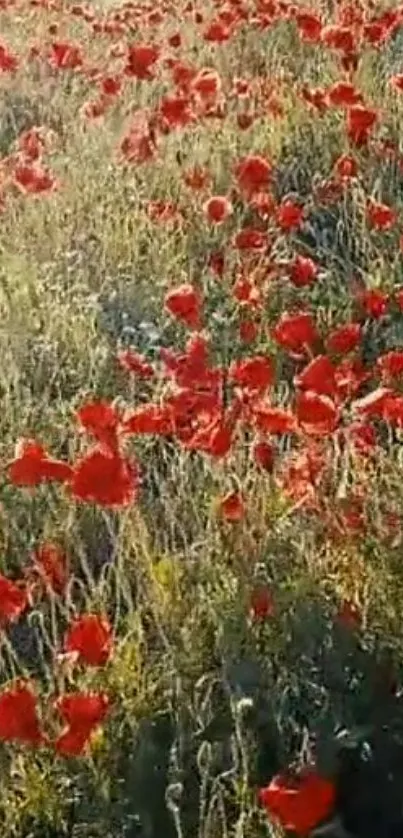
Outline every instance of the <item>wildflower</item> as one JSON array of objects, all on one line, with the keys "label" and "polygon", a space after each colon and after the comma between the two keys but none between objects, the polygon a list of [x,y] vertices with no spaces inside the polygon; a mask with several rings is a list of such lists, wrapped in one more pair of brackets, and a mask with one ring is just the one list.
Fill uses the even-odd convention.
[{"label": "wildflower", "polygon": [[75,619],[68,629],[64,641],[64,650],[68,653],[72,653],[76,652],[80,661],[91,666],[103,666],[108,660],[112,652],[113,643],[112,638],[112,629],[107,619],[94,614],[86,614]]}]

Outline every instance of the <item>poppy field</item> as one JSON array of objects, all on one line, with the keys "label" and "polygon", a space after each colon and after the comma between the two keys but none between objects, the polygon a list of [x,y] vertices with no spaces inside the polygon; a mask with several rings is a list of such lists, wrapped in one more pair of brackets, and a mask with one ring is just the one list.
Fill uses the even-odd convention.
[{"label": "poppy field", "polygon": [[0,831],[9,838],[403,838],[403,816],[403,37],[403,6],[380,0],[313,0],[305,5],[284,0],[173,0],[89,4],[64,0],[0,0],[0,418],[1,466],[0,521]]}]

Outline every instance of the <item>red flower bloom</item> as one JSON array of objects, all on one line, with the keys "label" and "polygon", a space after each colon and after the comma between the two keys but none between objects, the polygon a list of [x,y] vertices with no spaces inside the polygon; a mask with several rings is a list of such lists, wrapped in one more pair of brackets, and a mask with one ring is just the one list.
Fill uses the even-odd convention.
[{"label": "red flower bloom", "polygon": [[26,608],[28,604],[28,599],[26,590],[13,582],[0,573],[0,625],[4,627],[7,623],[16,621]]},{"label": "red flower bloom", "polygon": [[253,407],[253,418],[256,428],[263,433],[273,434],[283,434],[295,432],[297,428],[295,417],[289,411],[260,402]]},{"label": "red flower bloom", "polygon": [[67,586],[69,579],[68,565],[66,555],[59,545],[46,542],[41,545],[33,554],[33,561],[34,567],[46,585],[48,587],[57,594],[63,594]]},{"label": "red flower bloom", "polygon": [[234,171],[240,190],[250,197],[255,194],[261,192],[270,182],[272,174],[272,165],[264,158],[258,155],[253,155],[240,159],[235,167]]},{"label": "red flower bloom", "polygon": [[61,461],[50,458],[43,446],[32,440],[23,440],[18,444],[15,458],[7,467],[8,474],[11,481],[14,485],[31,487],[47,481],[66,482],[70,480],[72,475],[72,469],[70,465]]},{"label": "red flower bloom", "polygon": [[319,337],[311,314],[305,312],[298,314],[289,314],[285,311],[281,316],[272,332],[272,337],[284,348],[295,353],[300,352],[308,348],[312,348],[318,340]]},{"label": "red flower bloom", "polygon": [[164,304],[166,309],[172,316],[181,321],[187,326],[192,329],[197,329],[200,325],[202,303],[200,294],[191,284],[184,284],[166,294]]},{"label": "red flower bloom", "polygon": [[76,414],[78,420],[82,427],[94,437],[106,451],[116,453],[118,449],[118,433],[120,421],[120,416],[115,406],[107,402],[100,401],[98,402],[89,402],[81,407]]},{"label": "red flower bloom", "polygon": [[300,226],[303,216],[303,208],[290,199],[287,199],[279,206],[276,215],[277,223],[282,230],[286,232],[296,229]]},{"label": "red flower bloom", "polygon": [[329,103],[335,107],[350,107],[362,103],[362,94],[358,91],[356,89],[353,84],[343,81],[339,81],[330,88],[327,93]]},{"label": "red flower bloom", "polygon": [[403,350],[393,350],[379,357],[377,361],[377,367],[381,374],[383,380],[387,381],[394,378],[400,378],[403,374]]},{"label": "red flower bloom", "polygon": [[150,80],[154,77],[153,70],[154,66],[160,55],[160,49],[151,45],[131,45],[128,50],[127,63],[124,69],[125,74],[130,77],[135,77],[141,80]]},{"label": "red flower bloom", "polygon": [[358,146],[366,145],[370,134],[376,123],[378,116],[377,111],[360,105],[355,105],[348,110],[347,115],[347,121],[346,126],[347,134],[351,142]]},{"label": "red flower bloom", "polygon": [[138,470],[135,464],[116,454],[108,454],[99,449],[94,449],[79,460],[74,467],[71,483],[71,493],[78,501],[91,502],[108,507],[117,507],[128,506],[136,499],[139,479]]},{"label": "red flower bloom", "polygon": [[229,374],[229,380],[239,386],[248,390],[257,391],[262,393],[274,383],[274,373],[273,364],[270,358],[266,356],[255,356],[253,357],[233,362],[230,367]]},{"label": "red flower bloom", "polygon": [[5,72],[14,73],[18,69],[19,63],[17,57],[12,53],[2,44],[0,44],[0,72]]},{"label": "red flower bloom", "polygon": [[370,226],[375,228],[377,230],[382,230],[389,229],[397,222],[397,212],[390,207],[384,204],[371,200],[367,202],[366,214],[367,220]]},{"label": "red flower bloom", "polygon": [[341,155],[335,162],[333,169],[335,175],[341,180],[346,181],[357,176],[358,172],[358,165],[356,159],[351,155]]},{"label": "red flower bloom", "polygon": [[335,788],[333,784],[318,775],[315,770],[311,770],[293,781],[281,775],[275,776],[268,787],[260,791],[260,799],[269,814],[274,816],[286,830],[292,831],[299,836],[306,836],[323,820],[331,813],[335,802]]},{"label": "red flower bloom", "polygon": [[335,369],[327,356],[323,355],[318,355],[294,378],[294,385],[305,390],[310,390],[323,395],[333,396],[337,393],[337,388],[335,376]]},{"label": "red flower bloom", "polygon": [[237,249],[241,251],[251,250],[258,251],[264,250],[268,244],[267,234],[260,230],[250,227],[245,227],[237,233],[234,239],[234,244]]},{"label": "red flower bloom", "polygon": [[192,105],[189,97],[181,95],[179,96],[166,96],[159,102],[159,112],[162,118],[170,130],[176,128],[182,128],[192,123],[195,119],[195,115],[192,109]]},{"label": "red flower bloom", "polygon": [[361,304],[367,316],[377,319],[383,316],[387,310],[389,299],[388,295],[380,290],[381,289],[368,289],[358,293],[357,298]]},{"label": "red flower bloom", "polygon": [[318,275],[318,266],[311,258],[297,255],[291,263],[290,266],[290,278],[292,283],[297,287],[304,287],[312,285],[315,281]]},{"label": "red flower bloom", "polygon": [[360,343],[362,330],[360,323],[348,323],[335,328],[327,337],[326,344],[327,351],[343,355],[355,350]]},{"label": "red flower bloom", "polygon": [[49,58],[49,61],[52,66],[58,69],[63,69],[72,70],[77,69],[83,66],[83,55],[80,47],[74,44],[66,42],[54,42],[51,46]]},{"label": "red flower bloom", "polygon": [[65,756],[78,756],[84,753],[94,730],[103,722],[108,712],[110,703],[107,695],[99,693],[83,692],[62,695],[55,703],[55,707],[67,725],[55,742],[55,748],[58,753]]},{"label": "red flower bloom", "polygon": [[38,164],[28,163],[21,163],[15,167],[13,174],[13,180],[16,186],[23,192],[29,194],[41,194],[52,190],[56,188],[57,182],[55,178],[46,170]]},{"label": "red flower bloom", "polygon": [[231,214],[233,210],[231,202],[224,196],[214,196],[207,200],[203,205],[203,211],[208,220],[212,223],[219,224],[226,220]]},{"label": "red flower bloom", "polygon": [[320,41],[322,30],[322,23],[320,17],[311,12],[305,11],[298,11],[295,15],[295,20],[302,39],[303,40],[309,43],[317,43]]},{"label": "red flower bloom", "polygon": [[123,433],[130,434],[170,435],[174,430],[174,423],[172,413],[167,407],[151,403],[136,409],[126,415],[123,425]]},{"label": "red flower bloom", "polygon": [[332,400],[327,396],[308,390],[299,394],[297,398],[295,411],[298,422],[305,433],[323,435],[332,434],[336,428],[339,420],[339,414],[336,406]]},{"label": "red flower bloom", "polygon": [[203,33],[203,37],[205,41],[212,43],[223,43],[229,40],[233,31],[230,28],[226,26],[219,20],[212,20]]},{"label": "red flower bloom", "polygon": [[17,682],[14,686],[3,689],[0,693],[0,739],[7,742],[18,742],[27,745],[38,746],[44,742],[45,738],[40,729],[40,725],[37,713],[36,698],[29,683]]},{"label": "red flower bloom", "polygon": [[106,619],[94,614],[86,614],[75,619],[67,631],[64,641],[64,650],[69,653],[74,652],[78,653],[80,661],[91,666],[102,666],[107,662],[111,655],[113,647],[112,630],[110,624]]},{"label": "red flower bloom", "polygon": [[227,494],[220,502],[219,508],[221,517],[230,522],[238,522],[242,520],[245,514],[245,505],[241,493],[237,491],[232,491]]},{"label": "red flower bloom", "polygon": [[273,616],[274,612],[274,604],[272,592],[268,586],[260,584],[255,586],[251,592],[250,601],[250,614],[253,621],[261,621]]},{"label": "red flower bloom", "polygon": [[255,443],[252,450],[253,458],[256,464],[265,471],[271,473],[273,469],[275,458],[275,449],[270,443],[263,441]]}]

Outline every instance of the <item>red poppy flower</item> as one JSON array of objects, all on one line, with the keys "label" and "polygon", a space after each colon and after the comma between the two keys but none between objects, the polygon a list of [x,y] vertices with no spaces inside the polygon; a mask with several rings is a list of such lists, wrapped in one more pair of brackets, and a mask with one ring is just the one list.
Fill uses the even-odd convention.
[{"label": "red poppy flower", "polygon": [[69,572],[66,554],[59,545],[45,542],[35,551],[32,558],[34,567],[48,588],[59,595],[63,594],[67,586],[69,579]]},{"label": "red poppy flower", "polygon": [[150,80],[154,77],[153,70],[156,63],[160,55],[160,49],[151,45],[145,45],[137,44],[128,47],[127,63],[124,69],[125,75],[136,78],[140,80]]},{"label": "red poppy flower", "polygon": [[277,209],[276,217],[277,223],[282,230],[286,232],[297,229],[301,224],[303,216],[303,208],[290,199],[285,199]]},{"label": "red poppy flower", "polygon": [[119,364],[123,369],[137,376],[142,379],[148,379],[154,377],[154,369],[151,363],[146,360],[145,356],[134,351],[134,350],[129,349],[120,351],[117,356]]},{"label": "red poppy flower", "polygon": [[74,70],[83,66],[83,57],[81,49],[79,46],[72,43],[64,42],[54,42],[50,47],[49,61],[52,66],[58,69]]},{"label": "red poppy flower", "polygon": [[31,487],[47,481],[66,482],[70,480],[72,475],[72,469],[70,465],[61,461],[50,458],[43,446],[32,440],[23,440],[17,445],[16,456],[14,460],[7,466],[8,475],[12,483],[19,486]]},{"label": "red poppy flower", "polygon": [[206,104],[210,103],[214,103],[222,89],[222,80],[217,70],[210,68],[202,68],[194,77],[191,82],[191,89],[198,99]]},{"label": "red poppy flower", "polygon": [[166,294],[164,304],[167,311],[174,317],[192,329],[196,329],[200,327],[201,311],[202,304],[200,292],[190,284],[185,283]]},{"label": "red poppy flower", "polygon": [[65,756],[79,756],[84,753],[94,731],[104,720],[108,712],[110,704],[108,696],[100,693],[80,692],[62,695],[55,703],[55,707],[67,725],[55,742],[55,748],[58,753]]},{"label": "red poppy flower", "polygon": [[274,383],[274,371],[273,364],[270,358],[266,356],[255,356],[253,357],[233,362],[230,367],[229,372],[229,380],[240,387],[253,391],[262,393]]},{"label": "red poppy flower", "polygon": [[336,406],[332,400],[328,396],[317,393],[313,391],[308,390],[301,393],[297,396],[295,411],[298,422],[305,433],[312,434],[325,435],[333,433],[337,426],[339,419],[339,414]]},{"label": "red poppy flower", "polygon": [[237,233],[234,239],[234,245],[238,250],[243,251],[251,250],[256,251],[266,250],[268,242],[267,233],[252,227],[245,227]]},{"label": "red poppy flower", "polygon": [[174,430],[174,424],[171,411],[167,407],[149,403],[132,411],[125,416],[122,429],[125,434],[170,435]]},{"label": "red poppy flower", "polygon": [[358,104],[361,104],[363,98],[361,93],[349,82],[340,81],[337,82],[328,90],[327,95],[329,103],[335,107],[351,107]]},{"label": "red poppy flower", "polygon": [[330,332],[326,340],[326,345],[327,351],[343,355],[355,350],[361,341],[362,328],[359,323],[348,323],[335,328],[332,332]]},{"label": "red poppy flower", "polygon": [[253,420],[257,429],[263,433],[274,434],[286,434],[294,432],[298,429],[295,418],[289,411],[260,402],[253,407]]},{"label": "red poppy flower", "polygon": [[297,11],[295,15],[295,20],[302,39],[303,40],[309,43],[317,43],[320,41],[322,29],[322,22],[320,18],[312,12],[304,11]]},{"label": "red poppy flower", "polygon": [[340,156],[335,162],[333,169],[336,176],[341,180],[346,181],[357,176],[358,172],[358,165],[356,159],[351,155],[344,154]]},{"label": "red poppy flower", "polygon": [[9,73],[13,73],[17,71],[19,64],[17,57],[12,53],[2,44],[0,44],[0,72]]},{"label": "red poppy flower", "polygon": [[250,155],[239,160],[234,169],[234,173],[240,189],[250,197],[255,194],[261,192],[270,183],[273,169],[271,164],[264,158],[258,155]]},{"label": "red poppy flower", "polygon": [[290,278],[292,283],[297,287],[304,287],[312,285],[318,277],[318,266],[311,258],[297,255],[290,264]]},{"label": "red poppy flower", "polygon": [[229,40],[232,34],[232,30],[228,27],[223,24],[220,20],[212,20],[203,33],[203,37],[205,41],[212,43],[223,43]]},{"label": "red poppy flower", "polygon": [[377,230],[382,230],[389,229],[397,222],[397,211],[384,204],[371,200],[367,202],[366,215],[369,225]]},{"label": "red poppy flower", "polygon": [[77,617],[68,629],[64,641],[64,649],[66,653],[77,652],[80,661],[91,666],[103,666],[107,662],[111,655],[113,647],[112,629],[107,619],[94,614],[88,614]]},{"label": "red poppy flower", "polygon": [[357,413],[361,416],[365,416],[369,418],[383,418],[386,406],[394,396],[393,392],[390,388],[384,387],[380,387],[360,399],[353,402],[351,406],[353,411]]},{"label": "red poppy flower", "polygon": [[36,698],[30,684],[21,681],[11,687],[5,688],[0,692],[0,739],[7,742],[16,742],[28,745],[38,746],[45,742],[45,738],[41,731],[37,710]]},{"label": "red poppy flower", "polygon": [[377,367],[381,374],[383,380],[388,380],[401,377],[403,374],[403,350],[393,350],[379,357],[377,361]]},{"label": "red poppy flower", "polygon": [[311,314],[304,312],[297,314],[291,314],[284,312],[281,316],[276,325],[272,331],[272,336],[284,349],[298,353],[308,348],[312,348],[317,342],[319,337]]},{"label": "red poppy flower", "polygon": [[323,355],[318,355],[294,378],[294,385],[305,390],[310,390],[322,395],[335,396],[337,389],[335,374],[335,368],[327,356]]},{"label": "red poppy flower", "polygon": [[0,625],[4,627],[7,623],[16,621],[26,608],[28,604],[28,599],[26,589],[19,586],[1,574],[0,575]]},{"label": "red poppy flower", "polygon": [[195,115],[192,108],[191,100],[185,96],[181,95],[179,96],[166,96],[159,102],[159,112],[169,128],[169,129],[182,128],[192,123],[195,119]]},{"label": "red poppy flower", "polygon": [[226,456],[231,449],[233,439],[234,423],[220,419],[215,419],[194,433],[184,445],[189,450],[198,450],[210,455],[218,459]]},{"label": "red poppy flower", "polygon": [[377,111],[361,105],[356,105],[347,110],[347,121],[346,126],[347,134],[352,143],[358,146],[366,145],[368,141],[370,134],[376,123],[378,118]]},{"label": "red poppy flower", "polygon": [[282,775],[276,775],[267,788],[261,790],[260,799],[269,814],[279,821],[283,828],[292,831],[301,837],[306,836],[322,821],[331,813],[335,802],[335,788],[333,783],[319,776],[313,769],[294,780],[289,779]]},{"label": "red poppy flower", "polygon": [[231,214],[233,210],[231,202],[224,196],[215,196],[208,199],[203,205],[203,211],[207,219],[212,223],[219,224],[226,220]]},{"label": "red poppy flower", "polygon": [[250,614],[253,621],[261,621],[273,616],[274,614],[274,604],[273,595],[270,589],[267,585],[260,584],[255,586],[252,591],[250,597]]},{"label": "red poppy flower", "polygon": [[273,469],[275,460],[275,448],[270,443],[263,441],[259,441],[254,444],[252,451],[253,458],[256,465],[265,471],[271,473]]},{"label": "red poppy flower", "polygon": [[101,79],[100,84],[101,93],[106,96],[111,97],[115,97],[121,92],[122,88],[122,78],[119,76],[106,76]]},{"label": "red poppy flower", "polygon": [[35,161],[40,158],[45,148],[44,130],[40,128],[34,127],[21,133],[18,139],[18,148],[26,161]]},{"label": "red poppy flower", "polygon": [[101,401],[97,402],[89,402],[78,409],[76,416],[81,426],[95,438],[107,451],[116,452],[118,449],[118,433],[120,421],[120,416],[115,406],[107,402]]},{"label": "red poppy flower", "polygon": [[13,174],[13,181],[18,188],[24,193],[31,194],[42,194],[54,190],[57,185],[56,179],[46,170],[38,164],[28,163],[21,163],[15,167]]},{"label": "red poppy flower", "polygon": [[236,280],[232,289],[232,293],[235,300],[245,307],[247,307],[255,309],[262,305],[262,297],[260,289],[259,289],[251,278],[241,275]]},{"label": "red poppy flower", "polygon": [[367,316],[377,319],[383,316],[387,310],[389,299],[388,294],[379,289],[375,288],[361,291],[357,294],[357,299],[361,304]]},{"label": "red poppy flower", "polygon": [[108,507],[121,507],[130,505],[136,499],[138,488],[139,478],[137,466],[117,454],[107,453],[99,449],[91,451],[75,463],[71,483],[71,492],[74,498],[80,501],[93,503]]},{"label": "red poppy flower", "polygon": [[346,26],[335,25],[326,27],[323,31],[322,36],[323,43],[331,48],[342,52],[349,55],[355,52],[355,43],[354,36],[351,26]]},{"label": "red poppy flower", "polygon": [[240,492],[236,491],[231,491],[220,501],[219,509],[221,517],[230,522],[239,522],[244,518],[245,512],[245,506],[243,498]]}]

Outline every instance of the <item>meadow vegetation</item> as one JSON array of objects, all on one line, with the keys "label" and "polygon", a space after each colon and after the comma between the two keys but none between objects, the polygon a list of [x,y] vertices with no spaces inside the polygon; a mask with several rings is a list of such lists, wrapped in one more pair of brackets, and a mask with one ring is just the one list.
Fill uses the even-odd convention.
[{"label": "meadow vegetation", "polygon": [[185,0],[91,4],[52,0],[0,0],[0,442],[1,448],[0,539],[0,828],[3,838],[326,838],[401,838],[403,831],[402,429],[403,425],[403,5],[378,0],[296,3],[285,0]]}]

